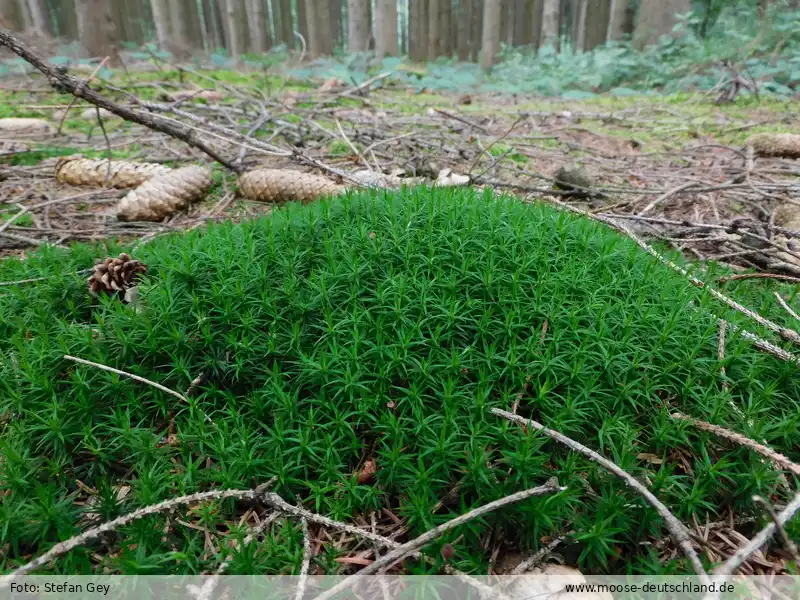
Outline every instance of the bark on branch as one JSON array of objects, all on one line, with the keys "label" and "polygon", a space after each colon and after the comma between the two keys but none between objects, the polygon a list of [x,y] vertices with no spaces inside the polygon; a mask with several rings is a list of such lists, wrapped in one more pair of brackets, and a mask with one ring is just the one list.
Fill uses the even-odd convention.
[{"label": "bark on branch", "polygon": [[156,115],[123,107],[92,90],[86,82],[78,79],[50,65],[39,55],[5,28],[0,25],[0,46],[4,46],[25,60],[45,75],[53,88],[62,93],[69,93],[94,105],[104,109],[128,121],[134,122],[177,139],[203,152],[232,171],[240,173],[243,169],[222,156],[197,136],[195,132],[170,122],[165,122]]}]

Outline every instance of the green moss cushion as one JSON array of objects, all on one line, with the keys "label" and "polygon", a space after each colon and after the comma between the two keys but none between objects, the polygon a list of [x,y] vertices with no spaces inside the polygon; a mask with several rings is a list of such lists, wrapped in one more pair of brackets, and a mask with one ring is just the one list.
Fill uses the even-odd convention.
[{"label": "green moss cushion", "polygon": [[[776,498],[779,474],[753,454],[695,431],[668,417],[675,409],[757,437],[799,459],[797,367],[763,354],[738,336],[729,336],[724,363],[717,360],[717,324],[701,309],[720,306],[612,230],[550,208],[453,189],[417,189],[393,194],[366,193],[276,210],[270,217],[238,225],[226,224],[156,240],[133,254],[151,268],[141,290],[142,310],[90,297],[76,271],[104,254],[77,247],[67,258],[49,250],[30,259],[27,268],[55,274],[43,282],[0,288],[0,416],[0,540],[7,570],[87,526],[86,516],[106,519],[161,500],[204,489],[254,486],[276,476],[275,490],[289,501],[346,522],[386,507],[416,534],[469,509],[557,476],[567,492],[523,502],[457,529],[454,565],[484,574],[489,555],[481,544],[496,528],[508,548],[535,549],[549,536],[574,531],[564,549],[569,561],[590,572],[687,571],[684,563],[661,565],[657,549],[641,543],[667,537],[657,514],[616,478],[570,450],[489,414],[488,407],[512,408],[600,452],[646,483],[684,522],[720,519],[729,510],[754,514],[753,493]],[[218,533],[222,549],[225,536],[241,536],[238,518],[246,508],[231,501],[173,516],[155,515],[125,527],[103,543],[74,551],[51,567],[60,572],[89,572],[101,562],[113,572],[175,573],[213,569],[221,557],[205,551],[205,533],[176,523],[177,517]],[[282,521],[259,546],[237,554],[228,572],[292,572],[303,554],[299,524]],[[62,358],[66,353],[148,378],[183,393],[200,374],[205,379],[186,403],[153,387]],[[376,478],[359,484],[356,473],[369,457],[377,462]],[[318,561],[332,572],[337,551],[327,543]],[[21,266],[9,263],[0,273],[22,275]],[[87,485],[98,493],[88,505]]]}]

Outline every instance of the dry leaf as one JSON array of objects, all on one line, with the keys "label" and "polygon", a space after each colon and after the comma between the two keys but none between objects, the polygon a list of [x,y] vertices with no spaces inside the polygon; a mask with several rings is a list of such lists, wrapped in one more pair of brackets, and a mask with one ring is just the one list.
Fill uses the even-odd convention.
[{"label": "dry leaf", "polygon": [[363,484],[368,482],[373,479],[377,471],[377,467],[376,463],[374,459],[368,459],[365,463],[358,475],[357,479],[359,484]]},{"label": "dry leaf", "polygon": [[636,458],[640,460],[644,460],[651,464],[657,465],[661,465],[663,462],[662,458],[657,455],[650,453],[641,453],[637,454]]}]

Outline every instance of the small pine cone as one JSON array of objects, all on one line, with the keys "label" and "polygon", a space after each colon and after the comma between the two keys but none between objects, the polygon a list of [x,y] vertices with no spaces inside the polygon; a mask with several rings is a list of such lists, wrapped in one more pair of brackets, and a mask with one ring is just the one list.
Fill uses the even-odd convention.
[{"label": "small pine cone", "polygon": [[60,158],[55,167],[55,176],[57,181],[71,185],[104,186],[122,189],[137,187],[149,179],[171,172],[171,168],[155,163],[139,163],[128,161],[112,161],[92,159],[86,159],[77,155]]},{"label": "small pine cone", "polygon": [[130,255],[123,253],[117,258],[108,258],[95,264],[92,274],[87,280],[89,290],[92,295],[96,296],[102,293],[123,297],[125,291],[134,285],[139,275],[147,272],[147,266],[140,261],[132,259]]},{"label": "small pine cone", "polygon": [[200,200],[212,185],[211,170],[205,167],[191,166],[174,170],[169,173],[150,179],[137,188],[128,193],[119,203],[117,209],[117,218],[122,221],[160,221],[183,209],[193,202]]},{"label": "small pine cone", "polygon": [[239,186],[242,196],[251,200],[280,203],[295,201],[309,202],[326,195],[335,195],[344,191],[346,187],[335,183],[324,177],[317,175],[288,170],[260,168],[243,173],[239,179]]}]

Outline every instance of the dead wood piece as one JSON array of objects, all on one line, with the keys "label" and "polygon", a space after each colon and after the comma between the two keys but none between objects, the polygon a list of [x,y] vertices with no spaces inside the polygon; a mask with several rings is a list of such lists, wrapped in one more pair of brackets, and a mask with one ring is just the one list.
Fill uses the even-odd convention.
[{"label": "dead wood piece", "polygon": [[75,78],[51,65],[42,57],[4,27],[0,26],[0,47],[5,47],[28,62],[47,77],[51,86],[58,91],[72,94],[123,118],[180,140],[202,151],[221,164],[235,172],[240,172],[241,168],[223,157],[207,143],[199,138],[195,132],[182,124],[177,125],[144,111],[128,109],[106,98],[90,88],[85,81]]},{"label": "dead wood piece", "polygon": [[36,118],[0,118],[0,135],[17,134],[15,135],[34,134],[52,134],[56,131],[51,124],[45,120]]},{"label": "dead wood piece", "polygon": [[200,200],[212,185],[211,169],[205,167],[195,166],[187,166],[150,179],[126,195],[120,202],[117,208],[117,218],[122,221],[160,221],[183,209],[193,202]]},{"label": "dead wood piece", "polygon": [[747,145],[751,145],[757,155],[769,157],[796,158],[800,158],[800,135],[796,134],[782,133],[762,133],[751,136],[747,141]]},{"label": "dead wood piece", "polygon": [[138,163],[130,161],[110,161],[98,159],[87,159],[76,155],[59,159],[55,168],[55,177],[57,181],[73,185],[88,186],[111,187],[122,189],[138,187],[151,178],[169,173],[172,169],[157,163]]},{"label": "dead wood piece", "polygon": [[346,190],[346,186],[335,183],[322,176],[290,170],[268,169],[264,168],[247,171],[239,177],[239,186],[242,196],[248,199],[265,202],[281,203],[295,201],[310,202],[322,196],[338,194]]}]

